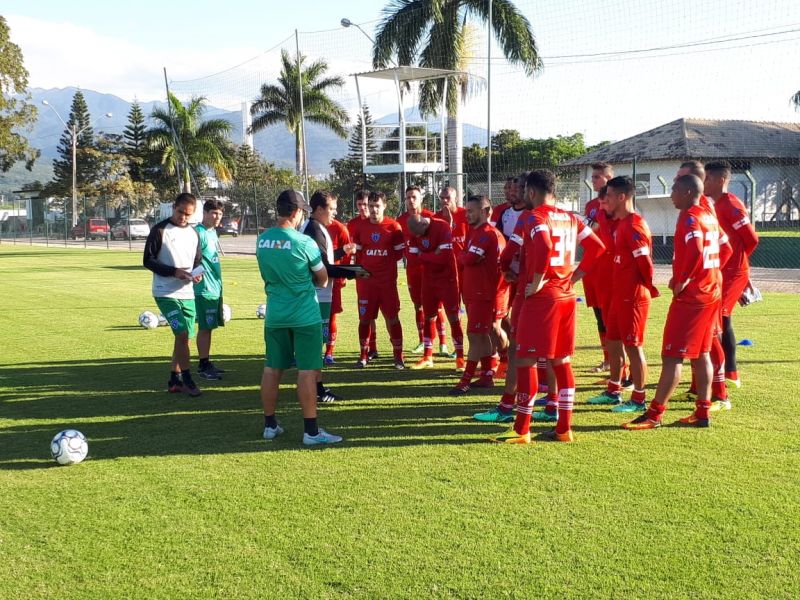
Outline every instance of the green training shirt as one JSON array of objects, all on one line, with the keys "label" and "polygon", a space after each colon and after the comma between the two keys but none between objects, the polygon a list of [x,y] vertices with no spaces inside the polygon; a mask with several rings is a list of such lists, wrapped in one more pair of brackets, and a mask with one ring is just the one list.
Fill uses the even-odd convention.
[{"label": "green training shirt", "polygon": [[325,268],[317,245],[313,239],[293,229],[274,227],[265,231],[258,237],[256,255],[267,298],[265,325],[272,328],[293,327],[302,327],[320,323],[320,311],[312,276],[312,271],[318,271]]},{"label": "green training shirt", "polygon": [[222,280],[221,267],[219,259],[219,249],[218,237],[215,229],[206,229],[202,224],[198,224],[195,228],[199,238],[202,257],[201,263],[204,268],[203,279],[198,283],[194,284],[194,292],[196,296],[213,299],[221,297],[222,293]]}]

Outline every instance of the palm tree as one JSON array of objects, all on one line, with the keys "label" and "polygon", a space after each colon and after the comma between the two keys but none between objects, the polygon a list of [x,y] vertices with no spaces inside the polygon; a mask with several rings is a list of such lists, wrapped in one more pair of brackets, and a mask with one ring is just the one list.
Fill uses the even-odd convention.
[{"label": "palm tree", "polygon": [[[379,25],[373,50],[373,68],[385,68],[392,63],[392,57],[397,56],[397,64],[453,70],[464,70],[469,60],[470,38],[475,26],[469,19],[475,19],[485,24],[489,18],[488,2],[484,0],[391,0],[390,4],[383,9],[384,17]],[[511,0],[492,0],[492,30],[508,62],[522,67],[527,76],[532,76],[542,69],[542,65],[529,21],[519,11]],[[462,173],[462,127],[459,108],[466,91],[466,80],[452,78],[448,83],[448,93],[446,109],[448,113],[448,170],[452,173]],[[444,85],[442,79],[422,82],[420,92],[420,110],[423,115],[435,115],[440,108]]]},{"label": "palm tree", "polygon": [[169,110],[154,107],[150,118],[157,123],[147,133],[148,147],[160,153],[160,161],[164,174],[171,176],[177,174],[184,191],[191,192],[191,184],[192,176],[198,174],[205,168],[211,169],[219,180],[225,182],[230,181],[233,161],[229,138],[232,128],[230,123],[222,119],[201,120],[206,109],[206,97],[194,97],[184,106],[177,97],[170,93],[168,98],[169,102]]},{"label": "palm tree", "polygon": [[790,100],[791,102],[794,106],[796,110],[800,111],[800,91],[798,91],[792,96]]},{"label": "palm tree", "polygon": [[254,118],[249,131],[255,133],[277,123],[284,123],[290,132],[295,135],[296,173],[301,177],[304,171],[305,151],[303,144],[301,125],[302,121],[299,79],[303,81],[303,107],[306,120],[326,127],[345,139],[348,134],[346,127],[348,116],[344,108],[328,96],[329,91],[341,88],[345,82],[341,76],[325,76],[329,68],[327,62],[321,59],[304,68],[305,56],[300,55],[299,60],[293,60],[287,51],[281,50],[282,69],[277,84],[264,83],[261,87],[259,96],[252,105],[250,111]]}]

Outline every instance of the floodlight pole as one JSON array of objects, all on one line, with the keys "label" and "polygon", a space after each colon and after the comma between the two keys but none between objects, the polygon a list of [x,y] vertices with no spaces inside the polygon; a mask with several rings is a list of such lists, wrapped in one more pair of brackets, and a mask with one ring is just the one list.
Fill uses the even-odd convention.
[{"label": "floodlight pole", "polygon": [[304,191],[305,197],[308,201],[309,195],[309,190],[308,169],[306,147],[305,124],[304,105],[303,82],[301,59],[299,47],[299,37],[298,30],[295,28],[296,55],[298,74],[299,94],[301,117],[300,127],[302,150]]},{"label": "floodlight pole", "polygon": [[493,0],[487,0],[488,4],[487,47],[487,195],[491,203],[492,200],[492,163],[491,140],[492,136],[491,131],[491,58],[492,36],[492,14]]}]

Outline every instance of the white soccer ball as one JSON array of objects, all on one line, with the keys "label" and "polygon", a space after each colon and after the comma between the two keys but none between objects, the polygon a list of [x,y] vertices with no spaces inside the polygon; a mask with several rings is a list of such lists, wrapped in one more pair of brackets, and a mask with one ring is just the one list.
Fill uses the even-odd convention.
[{"label": "white soccer ball", "polygon": [[139,316],[139,323],[143,328],[148,329],[154,329],[158,327],[159,323],[159,317],[154,313],[150,311],[143,311]]},{"label": "white soccer ball", "polygon": [[259,304],[256,310],[256,314],[257,318],[262,319],[264,319],[266,314],[266,304]]},{"label": "white soccer ball", "polygon": [[54,460],[61,465],[68,465],[80,463],[85,459],[88,453],[88,441],[84,434],[74,429],[69,429],[60,432],[54,437],[51,443],[51,453]]},{"label": "white soccer ball", "polygon": [[157,317],[158,319],[158,326],[161,327],[168,326],[169,324],[167,320],[162,313],[159,313]]},{"label": "white soccer ball", "polygon": [[232,317],[232,311],[229,305],[223,303],[222,308],[222,314],[223,322],[226,323],[230,321]]}]

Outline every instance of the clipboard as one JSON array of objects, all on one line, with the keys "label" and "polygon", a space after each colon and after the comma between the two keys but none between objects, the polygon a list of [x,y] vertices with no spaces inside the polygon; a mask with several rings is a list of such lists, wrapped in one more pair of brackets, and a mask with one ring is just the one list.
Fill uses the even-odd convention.
[{"label": "clipboard", "polygon": [[347,270],[352,272],[359,276],[364,274],[371,275],[371,273],[366,269],[363,266],[355,264],[351,265],[345,265],[339,264],[341,265],[335,265],[339,268]]}]

